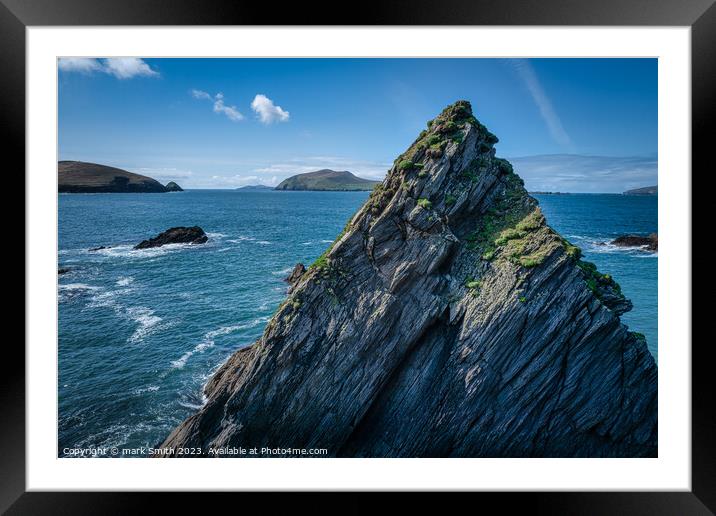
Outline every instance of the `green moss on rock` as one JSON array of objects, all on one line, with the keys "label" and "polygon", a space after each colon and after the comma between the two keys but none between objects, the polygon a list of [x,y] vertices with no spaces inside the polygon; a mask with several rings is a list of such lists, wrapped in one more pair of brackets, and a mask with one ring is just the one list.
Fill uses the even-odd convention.
[{"label": "green moss on rock", "polygon": [[414,163],[412,161],[408,160],[403,160],[399,162],[398,168],[399,170],[404,171],[412,169],[414,167]]},{"label": "green moss on rock", "polygon": [[417,202],[417,205],[424,209],[430,209],[432,208],[432,204],[429,200],[424,198],[420,198]]}]

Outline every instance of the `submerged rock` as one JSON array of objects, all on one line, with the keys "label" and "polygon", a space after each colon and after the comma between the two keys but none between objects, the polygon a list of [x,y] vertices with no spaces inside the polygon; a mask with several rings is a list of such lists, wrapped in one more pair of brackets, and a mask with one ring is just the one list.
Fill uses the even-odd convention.
[{"label": "submerged rock", "polygon": [[507,161],[495,157],[496,137],[474,118],[469,102],[461,101],[446,108],[396,162],[331,247],[305,273],[254,344],[237,351],[206,384],[207,404],[177,427],[162,445],[169,447],[246,447],[326,448],[330,457],[652,457],[657,455],[657,368],[642,335],[630,332],[618,317],[628,306],[615,281],[580,259],[580,252],[548,226],[537,205]]},{"label": "submerged rock", "polygon": [[110,248],[112,246],[97,246],[99,247],[89,248],[88,251],[91,252],[95,252],[101,250]]},{"label": "submerged rock", "polygon": [[58,268],[58,275],[62,275],[67,273],[71,271],[71,269],[69,268]]},{"label": "submerged rock", "polygon": [[640,247],[650,251],[658,251],[658,236],[655,232],[647,236],[631,235],[626,235],[620,236],[610,242],[611,244],[623,247]]},{"label": "submerged rock", "polygon": [[133,249],[141,249],[159,247],[168,244],[183,243],[198,244],[202,244],[206,242],[208,238],[203,229],[197,226],[192,227],[177,227],[171,228],[161,233],[155,237],[143,241],[136,245]]}]

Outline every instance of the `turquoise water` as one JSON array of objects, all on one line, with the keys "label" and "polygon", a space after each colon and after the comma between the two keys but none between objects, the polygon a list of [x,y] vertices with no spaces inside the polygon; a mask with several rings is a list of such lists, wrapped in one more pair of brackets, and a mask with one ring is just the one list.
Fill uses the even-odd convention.
[{"label": "turquoise water", "polygon": [[[202,405],[201,388],[209,376],[237,348],[254,342],[285,295],[286,285],[282,280],[296,262],[311,263],[333,240],[367,196],[368,192],[263,192],[198,190],[168,194],[63,194],[59,196],[59,264],[72,270],[59,277],[59,451],[65,448],[153,446],[162,440],[176,425]],[[622,318],[631,328],[646,335],[651,351],[656,355],[657,331],[657,254],[596,245],[621,233],[649,233],[657,230],[657,198],[610,195],[537,195],[550,224],[584,250],[585,258],[596,263],[602,272],[612,273],[636,307]],[[209,234],[209,242],[201,246],[173,246],[137,251],[131,246],[170,227],[199,224]],[[87,249],[104,245],[112,247],[92,253]]]}]

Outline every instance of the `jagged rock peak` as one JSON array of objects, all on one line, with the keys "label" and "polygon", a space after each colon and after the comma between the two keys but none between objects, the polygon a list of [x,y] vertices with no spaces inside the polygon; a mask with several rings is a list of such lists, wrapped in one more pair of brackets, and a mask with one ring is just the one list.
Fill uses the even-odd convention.
[{"label": "jagged rock peak", "polygon": [[165,447],[284,446],[328,449],[331,456],[654,456],[656,452],[656,366],[642,336],[628,331],[618,318],[630,306],[614,280],[580,258],[580,251],[549,227],[537,204],[507,161],[495,156],[496,137],[477,121],[468,102],[460,101],[446,108],[399,158],[333,244],[301,275],[257,342],[236,352],[215,374],[205,388],[208,403],[171,433]]}]

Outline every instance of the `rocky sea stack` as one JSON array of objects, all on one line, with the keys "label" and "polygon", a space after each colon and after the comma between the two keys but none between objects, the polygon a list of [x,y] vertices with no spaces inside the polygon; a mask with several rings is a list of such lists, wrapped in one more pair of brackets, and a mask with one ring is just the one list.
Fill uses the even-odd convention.
[{"label": "rocky sea stack", "polygon": [[208,238],[203,229],[197,226],[191,227],[177,227],[171,228],[161,233],[155,237],[143,241],[136,245],[133,249],[142,249],[158,247],[168,244],[186,243],[193,244],[202,244],[206,242]]},{"label": "rocky sea stack", "polygon": [[168,183],[164,187],[166,192],[182,192],[184,191],[176,182],[172,181]]},{"label": "rocky sea stack", "polygon": [[469,102],[459,101],[444,110],[397,161],[332,246],[302,275],[257,342],[234,353],[205,386],[206,404],[171,433],[162,446],[179,447],[258,447],[327,448],[329,456],[408,457],[640,457],[657,455],[657,367],[642,335],[628,331],[618,316],[630,307],[615,281],[580,258],[580,251],[551,229],[508,161],[494,157],[497,138],[474,118]]}]

